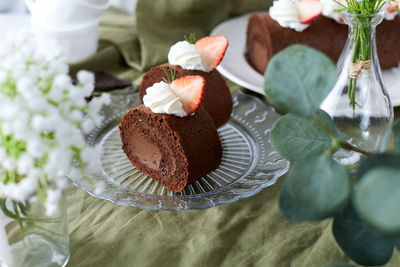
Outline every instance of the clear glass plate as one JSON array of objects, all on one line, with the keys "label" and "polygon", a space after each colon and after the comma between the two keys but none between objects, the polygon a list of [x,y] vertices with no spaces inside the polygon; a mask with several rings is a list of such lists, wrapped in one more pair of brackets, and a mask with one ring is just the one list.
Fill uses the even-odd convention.
[{"label": "clear glass plate", "polygon": [[[137,101],[137,94],[119,95],[112,95],[112,105],[104,109],[105,120],[101,126],[88,135],[86,140],[89,145],[99,145],[98,161],[101,167],[98,173],[88,173],[83,177],[69,177],[75,185],[85,190],[95,197],[111,201],[119,205],[134,206],[142,209],[167,210],[205,209],[218,205],[232,203],[242,198],[253,196],[264,188],[272,185],[289,169],[289,163],[274,151],[269,141],[269,133],[273,124],[279,116],[272,107],[266,105],[257,98],[239,91],[233,98],[234,105],[231,120],[225,125],[218,129],[223,148],[222,162],[218,168],[186,188],[180,193],[174,193],[167,190],[158,183],[136,169],[127,158],[121,148],[121,142],[119,134],[118,125],[122,117]],[[99,191],[98,181],[104,186]]]}]

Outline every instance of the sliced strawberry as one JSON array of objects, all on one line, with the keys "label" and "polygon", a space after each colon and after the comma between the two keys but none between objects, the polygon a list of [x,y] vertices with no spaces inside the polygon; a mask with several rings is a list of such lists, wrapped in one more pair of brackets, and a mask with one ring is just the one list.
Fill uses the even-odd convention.
[{"label": "sliced strawberry", "polygon": [[202,63],[206,70],[209,71],[215,70],[222,60],[224,56],[227,49],[229,43],[228,38],[224,35],[219,35],[217,36],[211,36],[205,37],[199,40],[195,43],[195,47],[200,50]]},{"label": "sliced strawberry", "polygon": [[393,13],[397,11],[399,7],[398,2],[396,1],[391,1],[389,4],[388,9],[387,7],[387,11],[390,13]]},{"label": "sliced strawberry", "polygon": [[181,102],[182,102],[183,108],[188,115],[196,111],[200,106],[202,102],[204,94],[205,81],[203,77],[197,75],[195,76],[187,76],[174,80],[170,86],[173,93],[178,97],[179,97]]},{"label": "sliced strawberry", "polygon": [[296,3],[297,12],[298,10],[299,19],[302,24],[306,24],[310,23],[320,16],[322,13],[322,5],[319,0],[301,0]]}]

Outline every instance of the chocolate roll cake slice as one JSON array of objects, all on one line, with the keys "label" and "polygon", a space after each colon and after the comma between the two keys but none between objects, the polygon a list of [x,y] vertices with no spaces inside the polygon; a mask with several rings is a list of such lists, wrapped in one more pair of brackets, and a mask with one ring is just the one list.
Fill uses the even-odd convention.
[{"label": "chocolate roll cake slice", "polygon": [[[303,44],[314,48],[324,53],[336,63],[339,58],[347,39],[348,31],[347,25],[341,24],[327,17],[321,16],[313,22],[308,28],[301,32],[280,26],[278,22],[271,18],[268,13],[255,13],[250,16],[247,29],[246,50],[246,55],[249,62],[259,73],[264,74],[267,66],[269,62],[274,55],[290,45],[297,44]],[[400,50],[396,48],[400,40],[400,20],[398,15],[394,20],[384,20],[377,28],[377,46],[380,62],[382,68],[391,68],[397,66],[400,61]]]},{"label": "chocolate roll cake slice", "polygon": [[144,104],[129,111],[123,118],[119,127],[123,150],[131,162],[136,168],[162,184],[167,189],[174,192],[180,192],[187,186],[218,167],[222,157],[222,148],[216,128],[212,119],[205,109],[201,106],[204,93],[205,81],[201,76],[186,76],[173,81],[169,76],[167,82],[159,82],[146,89],[146,94],[143,99]]}]

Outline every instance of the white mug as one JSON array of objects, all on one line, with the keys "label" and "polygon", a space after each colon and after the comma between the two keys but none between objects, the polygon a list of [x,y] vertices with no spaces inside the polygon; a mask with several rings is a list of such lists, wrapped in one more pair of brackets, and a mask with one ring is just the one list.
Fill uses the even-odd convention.
[{"label": "white mug", "polygon": [[66,30],[48,30],[40,28],[34,26],[33,28],[36,38],[39,50],[49,56],[53,56],[61,52],[61,57],[68,63],[74,63],[85,59],[95,54],[98,46],[98,22],[93,22],[82,27]]},{"label": "white mug", "polygon": [[75,26],[99,20],[102,13],[108,6],[109,0],[98,0],[95,5],[93,0],[24,0],[25,3],[32,15],[32,23],[47,29],[75,27]]}]

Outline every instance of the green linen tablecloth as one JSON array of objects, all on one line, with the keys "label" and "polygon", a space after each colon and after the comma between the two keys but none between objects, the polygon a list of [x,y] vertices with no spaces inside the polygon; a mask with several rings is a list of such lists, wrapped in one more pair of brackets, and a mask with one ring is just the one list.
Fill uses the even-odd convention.
[{"label": "green linen tablecloth", "polygon": [[[71,244],[71,259],[68,266],[252,266],[322,266],[326,264],[340,261],[349,262],[334,240],[331,229],[332,220],[313,223],[296,224],[286,221],[280,214],[277,201],[284,177],[273,186],[265,189],[256,196],[228,205],[220,206],[205,210],[173,212],[169,211],[146,211],[131,207],[117,206],[110,202],[94,198],[82,190],[71,186],[68,190],[68,207]],[[148,68],[167,61],[167,53],[170,46],[189,32],[196,32],[198,36],[207,35],[214,26],[230,17],[255,10],[268,9],[269,1],[259,0],[139,0],[137,7],[137,17],[135,18],[115,10],[109,10],[103,15],[100,30],[101,41],[98,53],[84,62],[72,66],[72,73],[78,69],[101,70],[107,71],[138,84],[142,75]],[[400,258],[397,251],[388,266],[400,266]],[[230,83],[235,91],[239,87]]]}]

